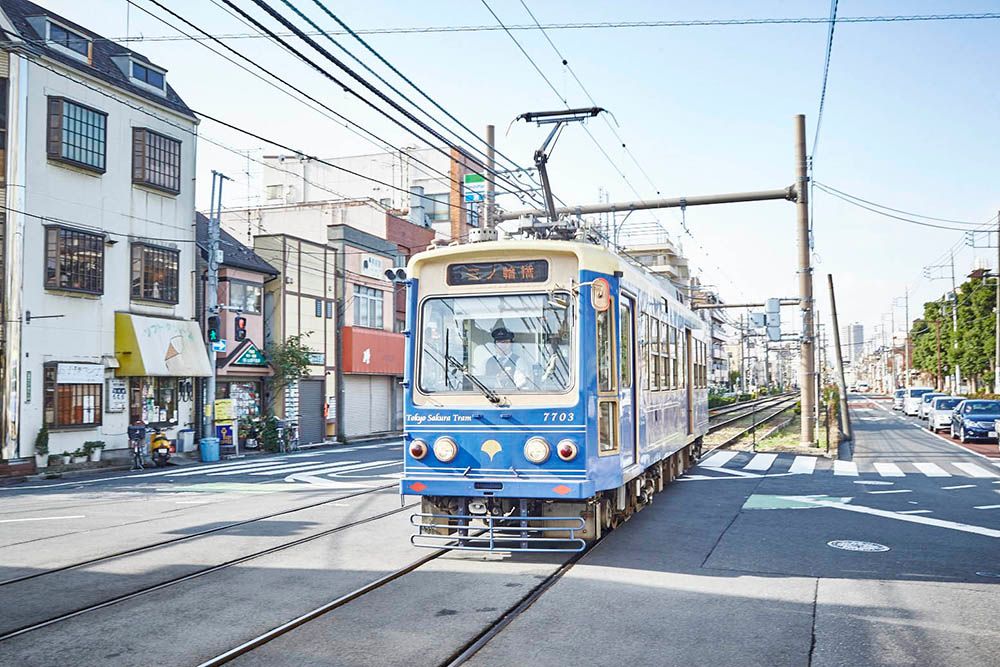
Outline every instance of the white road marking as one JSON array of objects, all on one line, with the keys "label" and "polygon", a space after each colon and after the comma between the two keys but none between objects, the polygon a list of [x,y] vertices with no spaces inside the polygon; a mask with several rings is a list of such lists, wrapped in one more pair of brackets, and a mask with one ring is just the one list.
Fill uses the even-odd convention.
[{"label": "white road marking", "polygon": [[698,464],[703,467],[722,467],[729,461],[736,456],[738,452],[732,451],[720,451],[714,453],[707,459]]},{"label": "white road marking", "polygon": [[975,464],[960,462],[956,462],[951,464],[962,470],[972,477],[979,478],[996,477],[1000,476],[994,472],[983,468]]},{"label": "white road marking", "polygon": [[789,470],[790,473],[797,474],[813,474],[816,465],[817,457],[809,456],[796,456]]},{"label": "white road marking", "polygon": [[838,460],[834,460],[834,475],[841,476],[857,476],[859,475],[856,463],[852,461]]},{"label": "white road marking", "polygon": [[227,476],[238,475],[261,470],[286,466],[287,462],[275,462],[277,463],[258,464],[254,466],[248,466],[244,468],[236,468],[221,472],[216,472],[208,473],[208,476]]},{"label": "white road marking", "polygon": [[933,463],[925,462],[914,462],[912,465],[917,468],[920,472],[929,477],[949,477],[952,475],[939,466]]},{"label": "white road marking", "polygon": [[85,518],[85,515],[69,515],[67,516],[37,517],[31,518],[6,519],[0,520],[0,523],[26,522],[35,521],[47,521],[54,520],[77,519]]},{"label": "white road marking", "polygon": [[252,470],[260,468],[287,464],[287,461],[261,461],[253,463],[244,463],[229,465],[222,467],[213,466],[209,467],[197,467],[193,469],[187,469],[170,474],[171,477],[180,477],[197,475],[220,474],[226,472],[233,471]]},{"label": "white road marking", "polygon": [[1000,538],[1000,530],[932,518],[919,515],[906,514],[844,503],[823,500],[806,496],[787,496],[785,498],[845,511],[860,513],[914,523],[996,538]]},{"label": "white road marking", "polygon": [[205,504],[211,502],[207,500],[191,500],[189,501],[175,501],[175,504],[190,505]]},{"label": "white road marking", "polygon": [[[284,465],[259,471],[249,473],[254,476],[262,476],[277,475],[295,471],[305,471],[311,468],[318,468],[331,465],[329,462],[321,462],[314,461],[306,463],[300,463],[292,465]],[[359,463],[359,461],[342,461],[341,465],[350,465]]]},{"label": "white road marking", "polygon": [[296,481],[304,481],[307,477],[311,478],[328,473],[335,474],[339,473],[359,471],[373,468],[384,467],[392,465],[401,465],[403,461],[378,461],[346,466],[340,465],[311,470],[306,473],[293,473],[285,477],[285,481],[293,482]]},{"label": "white road marking", "polygon": [[922,509],[918,510],[908,510],[899,512],[899,514],[906,514],[910,515],[915,514],[922,514],[931,513],[931,510]]},{"label": "white road marking", "polygon": [[875,462],[873,465],[876,471],[883,477],[902,477],[906,475],[903,472],[896,464],[888,462]]},{"label": "white road marking", "polygon": [[981,506],[975,506],[974,509],[986,510],[991,509],[996,509],[1000,508],[1000,505],[985,505]]},{"label": "white road marking", "polygon": [[748,464],[744,466],[743,470],[748,470],[767,471],[773,464],[777,458],[777,454],[771,454],[759,453],[754,456]]},{"label": "white road marking", "polygon": [[941,486],[942,490],[950,490],[970,488],[976,488],[976,484],[964,484],[962,485],[958,485],[942,487]]},{"label": "white road marking", "polygon": [[891,489],[893,490],[870,491],[867,493],[874,494],[890,494],[905,493],[909,493],[913,491],[905,489]]}]

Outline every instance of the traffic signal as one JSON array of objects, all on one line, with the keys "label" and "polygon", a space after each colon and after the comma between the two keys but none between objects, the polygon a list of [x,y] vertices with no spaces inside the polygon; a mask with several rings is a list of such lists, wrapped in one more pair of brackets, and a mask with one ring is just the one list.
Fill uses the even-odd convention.
[{"label": "traffic signal", "polygon": [[209,342],[218,342],[220,339],[220,317],[213,315],[207,318],[207,338]]},{"label": "traffic signal", "polygon": [[246,339],[246,318],[241,316],[235,317],[235,341],[242,341]]}]

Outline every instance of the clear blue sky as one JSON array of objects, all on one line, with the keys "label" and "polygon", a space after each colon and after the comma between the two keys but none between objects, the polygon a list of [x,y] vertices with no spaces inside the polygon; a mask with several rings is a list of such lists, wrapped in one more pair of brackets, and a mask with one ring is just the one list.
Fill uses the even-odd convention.
[{"label": "clear blue sky", "polygon": [[[794,181],[792,116],[805,112],[811,149],[821,84],[827,29],[826,24],[550,31],[550,36],[598,103],[614,112],[622,136],[655,185],[655,190],[623,151],[603,121],[589,127],[643,198],[776,188]],[[815,165],[816,180],[858,196],[908,211],[962,220],[985,221],[1000,209],[1000,111],[1000,76],[995,49],[1000,20],[837,25],[823,122]],[[964,275],[978,258],[958,232],[919,227],[877,216],[818,192],[815,203],[816,287],[822,321],[827,322],[826,273],[835,274],[842,322],[863,321],[868,337],[895,297],[912,290],[911,315],[945,289],[945,283],[921,280],[921,270],[957,244],[957,270]],[[515,125],[505,137],[506,126],[519,112],[560,107],[560,102],[504,32],[370,35],[370,43],[472,128],[497,124],[499,149],[526,165],[543,134],[534,126]],[[687,210],[687,222],[694,239],[681,232],[676,211],[642,215],[661,220],[690,254],[705,283],[715,284],[729,301],[796,295],[794,206],[773,202]],[[168,79],[191,106],[323,157],[368,152],[373,147],[195,44],[183,41],[149,42],[133,47],[169,70]],[[525,0],[542,23],[755,17],[827,16],[830,2],[620,2]],[[485,7],[474,0],[371,1],[329,4],[352,28],[495,24]],[[566,202],[594,202],[601,186],[616,200],[637,198],[580,128],[569,128],[560,141],[550,164],[555,189]],[[263,39],[229,43],[399,146],[417,142]],[[173,31],[132,7],[127,16],[125,0],[41,0],[46,6],[109,37],[171,35]],[[839,2],[839,16],[951,13],[1000,10],[998,2],[846,1]],[[217,168],[238,179],[228,190],[230,206],[246,202],[246,162],[204,141],[199,145],[200,205],[207,204],[208,171]],[[514,33],[572,106],[590,105],[540,32]],[[243,33],[248,29],[205,0],[160,0],[214,33]],[[205,120],[202,135],[236,149],[275,150]],[[507,24],[531,23],[518,0],[491,0],[491,6]],[[320,17],[311,0],[295,0],[310,15]],[[994,266],[995,251],[977,251]],[[135,0],[159,14],[146,0]]]}]

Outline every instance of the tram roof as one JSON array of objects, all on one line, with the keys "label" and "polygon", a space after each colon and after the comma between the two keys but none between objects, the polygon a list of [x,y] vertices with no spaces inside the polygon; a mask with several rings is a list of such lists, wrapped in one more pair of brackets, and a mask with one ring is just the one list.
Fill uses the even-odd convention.
[{"label": "tram roof", "polygon": [[503,240],[445,246],[422,252],[413,256],[409,262],[408,273],[411,277],[419,278],[421,265],[430,262],[445,261],[458,258],[462,259],[503,255],[508,253],[569,254],[577,257],[580,268],[605,273],[613,273],[621,269],[623,262],[622,258],[602,246],[588,243],[560,240]]}]

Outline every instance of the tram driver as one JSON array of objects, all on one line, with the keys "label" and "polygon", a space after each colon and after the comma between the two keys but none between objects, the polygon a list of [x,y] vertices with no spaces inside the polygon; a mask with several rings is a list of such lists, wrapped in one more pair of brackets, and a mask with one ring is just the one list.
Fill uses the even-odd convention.
[{"label": "tram driver", "polygon": [[485,374],[492,387],[499,390],[508,389],[524,389],[531,381],[529,377],[529,367],[522,357],[514,352],[514,333],[504,327],[500,326],[492,330],[491,334],[494,342],[494,352],[486,361]]}]

